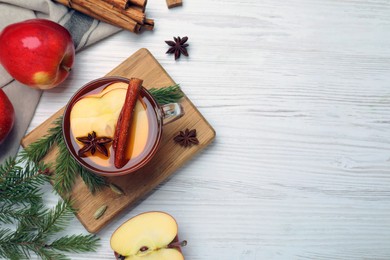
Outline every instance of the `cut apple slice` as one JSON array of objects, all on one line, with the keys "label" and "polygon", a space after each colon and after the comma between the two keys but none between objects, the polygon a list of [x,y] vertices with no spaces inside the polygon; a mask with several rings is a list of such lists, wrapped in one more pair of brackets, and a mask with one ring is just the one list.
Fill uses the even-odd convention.
[{"label": "cut apple slice", "polygon": [[178,250],[174,249],[161,249],[156,251],[141,255],[126,256],[124,259],[127,260],[184,260],[183,256]]},{"label": "cut apple slice", "polygon": [[104,88],[101,92],[87,96],[90,97],[100,97],[107,93],[108,92],[115,89],[122,89],[127,90],[128,86],[128,83],[122,82],[117,82],[113,83]]},{"label": "cut apple slice", "polygon": [[95,131],[98,136],[106,136],[113,137],[115,129],[115,125],[123,105],[126,93],[126,89],[113,89],[101,96],[85,97],[76,102],[72,108],[70,117],[71,125],[71,129],[74,136],[84,136],[91,131]]},{"label": "cut apple slice", "polygon": [[169,248],[169,244],[177,237],[178,227],[174,218],[168,214],[163,212],[148,212],[135,216],[120,226],[113,234],[110,241],[112,249],[124,259],[139,260],[183,260],[184,258],[180,251],[175,248]]}]

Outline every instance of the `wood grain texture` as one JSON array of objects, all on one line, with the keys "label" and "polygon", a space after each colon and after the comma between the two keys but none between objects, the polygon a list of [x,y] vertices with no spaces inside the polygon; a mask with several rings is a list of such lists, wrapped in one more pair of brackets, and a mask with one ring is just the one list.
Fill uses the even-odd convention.
[{"label": "wood grain texture", "polygon": [[[178,220],[180,237],[189,241],[183,252],[187,260],[333,259],[390,259],[390,39],[390,5],[388,0],[298,0],[285,1],[265,0],[207,0],[186,1],[183,7],[168,10],[165,1],[149,0],[147,13],[156,20],[155,32],[138,35],[122,32],[79,53],[70,78],[58,88],[45,92],[30,128],[34,128],[63,106],[80,85],[103,75],[139,48],[147,47],[175,81],[179,83],[187,95],[219,134],[214,142],[144,200],[126,211],[98,234],[102,245],[96,254],[72,254],[71,259],[112,259],[109,241],[112,232],[127,219],[139,213],[151,210],[166,210]],[[174,36],[189,36],[189,58],[182,57],[178,62],[164,52],[168,49],[163,40],[170,40]],[[77,234],[83,227],[76,219],[68,230]],[[58,198],[48,192],[48,203],[54,205]]]},{"label": "wood grain texture", "polygon": [[[77,210],[76,216],[88,231],[92,233],[96,233],[111,221],[126,208],[132,205],[173,174],[179,168],[198,152],[202,150],[211,143],[215,136],[215,131],[188,99],[189,98],[185,97],[180,100],[180,104],[183,108],[184,112],[184,116],[172,123],[164,125],[162,139],[158,150],[151,161],[145,166],[133,173],[125,176],[107,178],[108,183],[113,183],[124,191],[124,195],[118,195],[111,191],[109,187],[103,189],[94,194],[90,193],[87,187],[79,177],[71,193],[71,198],[74,206]],[[107,76],[119,76],[129,78],[136,78],[143,79],[143,85],[145,88],[171,86],[175,83],[147,49],[141,49],[124,61],[117,67],[107,74]],[[28,134],[22,141],[22,146],[25,147],[43,137],[48,131],[58,117],[63,115],[64,109],[61,109],[42,124]],[[173,137],[179,132],[187,128],[192,129],[197,129],[199,142],[199,145],[193,146],[189,148],[185,148],[178,145],[173,141]],[[45,163],[49,164],[53,164],[57,155],[56,147],[44,159]],[[98,219],[94,219],[95,212],[104,205],[108,206],[103,216]]]}]

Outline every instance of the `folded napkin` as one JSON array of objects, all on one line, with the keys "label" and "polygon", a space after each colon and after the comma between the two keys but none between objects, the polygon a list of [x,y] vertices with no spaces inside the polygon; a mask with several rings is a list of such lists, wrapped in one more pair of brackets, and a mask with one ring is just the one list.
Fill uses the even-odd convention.
[{"label": "folded napkin", "polygon": [[[120,30],[120,28],[95,20],[90,17],[49,0],[0,0],[0,31],[8,25],[17,22],[35,18],[42,18],[51,20],[57,22],[67,28],[70,32],[73,38],[76,50],[79,51],[85,47],[98,41]],[[42,91],[29,88],[12,79],[12,78],[4,69],[0,64],[0,86],[9,97],[15,109],[16,116],[14,128],[4,143],[0,145],[0,164],[7,158],[16,154],[20,146],[20,141],[24,135],[35,112],[35,109],[39,101]]]}]

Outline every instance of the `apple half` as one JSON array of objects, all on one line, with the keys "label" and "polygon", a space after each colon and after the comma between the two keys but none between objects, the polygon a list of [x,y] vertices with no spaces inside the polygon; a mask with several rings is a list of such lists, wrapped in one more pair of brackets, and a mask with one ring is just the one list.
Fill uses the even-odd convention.
[{"label": "apple half", "polygon": [[176,220],[170,215],[165,212],[148,212],[140,214],[130,219],[119,227],[112,235],[110,241],[111,247],[114,251],[117,259],[136,260],[184,260],[184,257],[181,252],[180,247],[186,245],[186,241],[178,242],[178,226]]},{"label": "apple half", "polygon": [[115,126],[124,103],[127,89],[126,83],[118,82],[112,84],[101,92],[96,94],[89,95],[82,98],[75,103],[72,108],[70,117],[72,134],[76,137],[80,136],[84,136],[88,133],[95,131],[98,136],[105,136],[112,137],[114,136]]}]

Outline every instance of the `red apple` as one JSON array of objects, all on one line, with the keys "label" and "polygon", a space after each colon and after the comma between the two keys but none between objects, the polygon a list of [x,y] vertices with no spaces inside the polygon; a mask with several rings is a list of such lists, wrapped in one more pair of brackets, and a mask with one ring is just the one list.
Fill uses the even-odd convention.
[{"label": "red apple", "polygon": [[57,23],[43,19],[32,19],[21,22],[12,24],[4,28],[0,35],[0,62],[12,77],[24,84],[33,88],[48,89],[55,87],[65,80],[69,73],[74,61],[75,54],[75,50],[72,38],[67,29]]},{"label": "red apple", "polygon": [[14,112],[14,108],[12,104],[7,96],[1,88],[0,89],[0,144],[5,140],[7,136],[10,132],[14,124],[15,113]]}]

